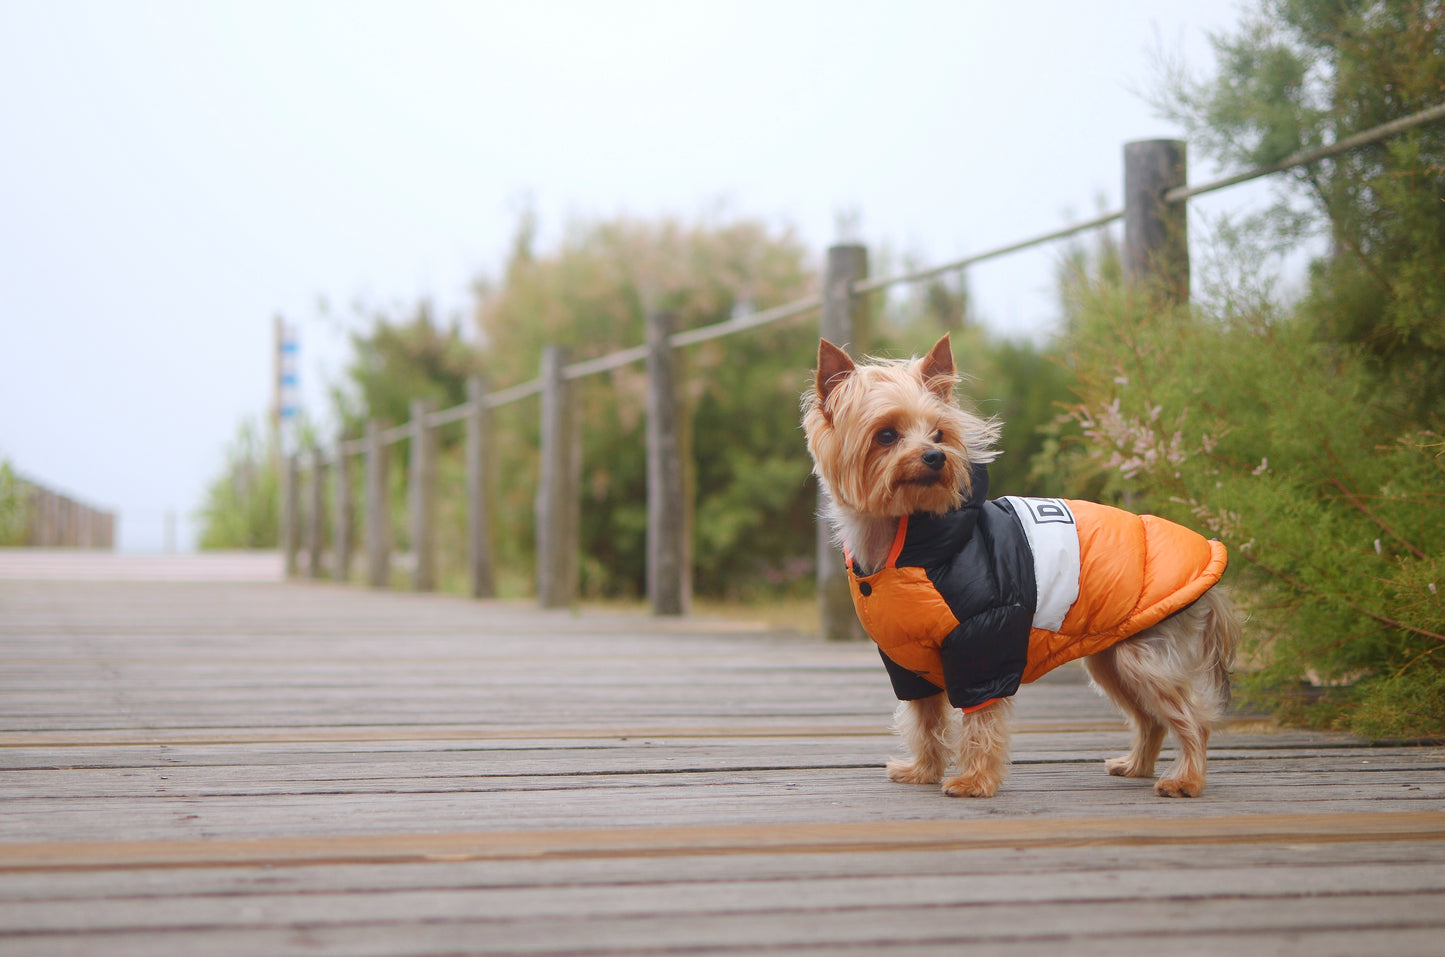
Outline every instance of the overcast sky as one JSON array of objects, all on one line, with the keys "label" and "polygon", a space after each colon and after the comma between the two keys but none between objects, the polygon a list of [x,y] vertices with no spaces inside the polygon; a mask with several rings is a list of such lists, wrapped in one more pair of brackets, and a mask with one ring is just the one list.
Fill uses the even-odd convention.
[{"label": "overcast sky", "polygon": [[[857,240],[932,263],[1055,228],[1120,204],[1123,142],[1179,134],[1144,101],[1161,49],[1203,72],[1212,66],[1206,33],[1233,27],[1237,5],[1199,0],[867,2],[619,2],[276,2],[0,0],[0,456],[29,477],[121,514],[121,548],[156,550],[167,509],[181,515],[181,547],[193,541],[192,514],[242,419],[262,417],[270,400],[272,318],[280,314],[300,329],[303,397],[311,415],[323,416],[325,389],[345,361],[352,302],[384,307],[431,299],[445,315],[465,316],[471,280],[498,272],[519,211],[530,201],[540,216],[543,247],[579,218],[730,213],[793,226],[820,258],[843,214],[857,214]],[[1050,251],[975,269],[968,277],[984,319],[999,332],[1046,336],[1052,319]]]}]

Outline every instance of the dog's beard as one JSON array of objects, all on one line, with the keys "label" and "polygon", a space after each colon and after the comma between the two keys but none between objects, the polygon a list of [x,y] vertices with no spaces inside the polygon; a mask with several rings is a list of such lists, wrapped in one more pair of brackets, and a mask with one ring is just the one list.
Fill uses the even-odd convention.
[{"label": "dog's beard", "polygon": [[944,513],[960,506],[968,489],[968,460],[965,453],[956,449],[942,449],[947,459],[942,469],[932,469],[918,461],[918,456],[894,457],[871,464],[877,475],[866,475],[850,488],[845,504],[863,515],[897,517],[917,513]]}]

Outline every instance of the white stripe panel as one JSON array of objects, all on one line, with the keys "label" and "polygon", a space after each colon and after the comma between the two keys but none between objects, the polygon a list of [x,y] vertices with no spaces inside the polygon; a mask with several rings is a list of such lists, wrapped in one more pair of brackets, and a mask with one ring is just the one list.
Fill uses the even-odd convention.
[{"label": "white stripe panel", "polygon": [[1063,500],[1006,496],[1019,519],[1031,548],[1036,579],[1038,599],[1033,621],[1034,627],[1057,632],[1079,593],[1080,553],[1077,526],[1072,512]]}]

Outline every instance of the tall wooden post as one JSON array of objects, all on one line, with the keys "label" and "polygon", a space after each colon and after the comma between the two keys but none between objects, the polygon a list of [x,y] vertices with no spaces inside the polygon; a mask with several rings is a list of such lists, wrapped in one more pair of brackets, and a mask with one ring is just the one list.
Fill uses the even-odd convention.
[{"label": "tall wooden post", "polygon": [[[852,285],[867,277],[867,249],[858,245],[839,245],[828,248],[825,270],[820,328],[820,335],[857,358],[866,335],[866,302],[852,292]],[[826,497],[820,488],[818,497],[819,515],[816,531],[817,587],[822,636],[829,640],[860,640],[866,637],[854,611],[843,556],[832,540],[832,530],[821,516]]]},{"label": "tall wooden post", "polygon": [[646,586],[650,607],[654,615],[684,615],[690,610],[690,571],[687,559],[688,526],[674,353],[668,341],[673,321],[668,313],[652,312],[646,318],[647,372],[647,493]]},{"label": "tall wooden post", "polygon": [[1190,271],[1187,226],[1187,203],[1167,204],[1162,197],[1167,190],[1187,184],[1187,159],[1186,142],[1174,140],[1146,140],[1126,143],[1124,149],[1124,273],[1128,283],[1150,287],[1167,299],[1187,303],[1190,293]]},{"label": "tall wooden post", "polygon": [[309,483],[309,503],[305,523],[308,560],[307,577],[313,580],[319,579],[322,574],[322,555],[323,549],[325,509],[324,500],[324,476],[325,468],[324,459],[319,448],[311,448],[309,455],[310,468]]},{"label": "tall wooden post", "polygon": [[284,558],[285,577],[290,578],[297,576],[298,566],[298,552],[300,545],[299,522],[299,465],[297,455],[293,453],[283,459],[283,492],[281,526],[281,545]]},{"label": "tall wooden post", "polygon": [[537,596],[543,608],[568,607],[575,601],[578,584],[580,504],[577,484],[580,464],[575,434],[574,412],[571,406],[571,389],[563,374],[567,354],[562,346],[551,345],[544,350],[541,368],[542,391],[541,398],[542,428],[541,432],[539,483],[536,504]]},{"label": "tall wooden post", "polygon": [[414,591],[433,591],[437,586],[437,553],[435,535],[435,524],[437,481],[437,435],[427,426],[426,419],[434,404],[431,400],[417,399],[411,403],[409,484],[409,511],[411,539],[414,559],[413,586]]},{"label": "tall wooden post", "polygon": [[467,380],[468,403],[470,407],[466,422],[467,540],[470,591],[473,597],[488,598],[495,596],[494,561],[489,516],[490,494],[491,412],[485,403],[486,388],[482,378],[474,376]]},{"label": "tall wooden post", "polygon": [[390,586],[390,520],[387,491],[387,452],[381,440],[379,424],[373,420],[368,420],[366,428],[366,446],[364,456],[364,478],[365,512],[364,533],[366,557],[367,583],[373,588],[384,588]]},{"label": "tall wooden post", "polygon": [[338,436],[335,449],[333,470],[335,510],[333,528],[333,579],[342,583],[349,581],[353,546],[353,510],[350,471],[342,437]]}]

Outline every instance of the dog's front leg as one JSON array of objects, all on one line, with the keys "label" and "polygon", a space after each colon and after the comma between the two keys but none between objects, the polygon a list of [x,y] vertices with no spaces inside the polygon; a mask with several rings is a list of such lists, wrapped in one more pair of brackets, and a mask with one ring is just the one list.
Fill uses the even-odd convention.
[{"label": "dog's front leg", "polygon": [[927,698],[900,702],[895,712],[893,730],[903,738],[908,750],[909,758],[890,760],[887,764],[888,777],[894,782],[910,784],[937,784],[946,772],[954,748],[955,728],[951,706],[943,692]]},{"label": "dog's front leg", "polygon": [[1010,731],[1013,709],[1012,698],[1000,698],[977,710],[964,713],[958,744],[957,775],[943,782],[943,793],[955,797],[993,797],[1008,774],[1010,758]]}]

